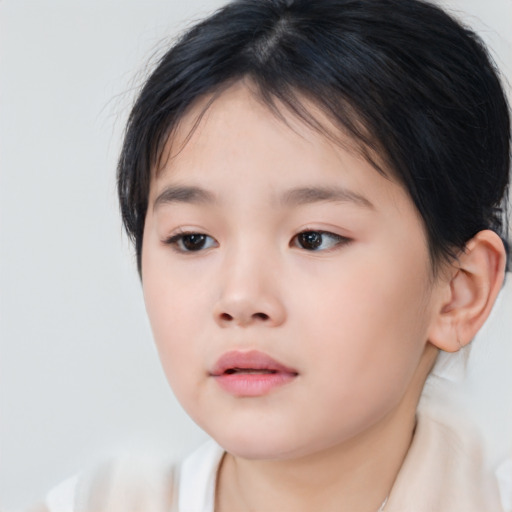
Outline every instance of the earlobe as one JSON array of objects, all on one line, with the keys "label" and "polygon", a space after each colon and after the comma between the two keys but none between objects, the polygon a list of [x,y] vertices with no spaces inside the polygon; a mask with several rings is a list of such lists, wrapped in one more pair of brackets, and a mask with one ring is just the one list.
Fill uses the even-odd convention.
[{"label": "earlobe", "polygon": [[450,270],[450,278],[440,285],[439,295],[440,299],[429,334],[429,341],[441,350],[454,353],[464,346],[470,343],[489,315],[504,280],[506,254],[502,240],[497,234],[489,230],[485,230],[476,234],[467,244],[465,249],[453,263]]}]

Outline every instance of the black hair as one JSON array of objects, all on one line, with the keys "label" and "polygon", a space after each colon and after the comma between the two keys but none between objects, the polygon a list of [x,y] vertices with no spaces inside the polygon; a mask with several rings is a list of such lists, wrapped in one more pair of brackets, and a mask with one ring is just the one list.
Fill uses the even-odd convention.
[{"label": "black hair", "polygon": [[406,188],[424,222],[434,269],[443,258],[453,258],[479,230],[492,229],[506,239],[506,205],[510,160],[510,126],[509,107],[493,62],[477,35],[436,6],[420,0],[239,0],[227,5],[187,31],[161,59],[143,87],[130,114],[118,166],[118,190],[124,226],[134,243],[140,273],[143,233],[151,178],[170,133],[191,106],[205,95],[217,93],[238,80],[249,79],[255,86],[256,93],[275,113],[279,102],[312,126],[324,131],[304,104],[304,98],[311,100],[357,143],[365,157],[381,172],[392,175]]}]

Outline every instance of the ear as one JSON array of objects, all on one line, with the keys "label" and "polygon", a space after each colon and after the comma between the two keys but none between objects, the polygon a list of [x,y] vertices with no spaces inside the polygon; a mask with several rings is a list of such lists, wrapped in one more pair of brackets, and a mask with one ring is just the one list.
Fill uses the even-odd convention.
[{"label": "ear", "polygon": [[506,254],[503,242],[497,234],[489,230],[485,230],[478,233],[469,241],[457,260],[450,264],[447,275],[448,279],[439,278],[438,289],[439,300],[435,307],[434,316],[429,333],[429,341],[439,349],[449,352],[455,352],[464,346],[470,343],[489,315],[503,283],[505,271]]}]

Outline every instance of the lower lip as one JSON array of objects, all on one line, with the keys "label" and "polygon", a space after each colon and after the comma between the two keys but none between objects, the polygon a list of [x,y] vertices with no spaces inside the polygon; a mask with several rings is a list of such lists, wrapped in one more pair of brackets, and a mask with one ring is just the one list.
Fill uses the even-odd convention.
[{"label": "lower lip", "polygon": [[214,377],[217,382],[223,390],[237,397],[254,397],[266,395],[275,389],[291,382],[296,376],[296,374],[280,372],[269,374],[249,374],[240,373],[219,375]]}]

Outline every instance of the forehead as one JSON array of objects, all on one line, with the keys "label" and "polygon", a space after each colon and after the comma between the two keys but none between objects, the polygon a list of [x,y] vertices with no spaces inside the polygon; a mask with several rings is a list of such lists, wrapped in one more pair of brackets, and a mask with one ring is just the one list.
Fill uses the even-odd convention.
[{"label": "forehead", "polygon": [[[241,135],[250,133],[252,121],[256,118],[263,121],[286,138],[290,136],[285,127],[306,141],[311,141],[311,135],[315,135],[313,143],[318,144],[321,140],[322,146],[329,142],[361,156],[370,162],[379,173],[396,179],[395,172],[387,165],[386,150],[379,149],[380,143],[372,134],[362,121],[356,111],[351,105],[340,100],[338,106],[343,112],[341,117],[333,113],[326,103],[297,91],[290,91],[286,98],[282,99],[283,93],[278,90],[275,97],[271,91],[265,91],[249,78],[244,78],[233,83],[224,85],[212,93],[200,97],[192,103],[172,126],[157,163],[153,170],[153,174],[158,176],[161,170],[166,168],[170,158],[181,152],[192,138],[197,143],[196,131],[203,129],[207,121],[212,130],[220,127],[231,135],[235,134]],[[246,118],[249,112],[252,119]],[[244,115],[238,115],[243,111]]]},{"label": "forehead", "polygon": [[165,145],[157,170],[153,174],[151,196],[154,202],[157,193],[171,182],[214,187],[223,184],[225,195],[237,189],[237,184],[249,187],[263,180],[271,188],[305,187],[326,185],[334,187],[344,187],[355,196],[364,197],[373,193],[388,195],[393,192],[407,195],[402,187],[396,184],[396,180],[380,173],[361,154],[361,146],[335,126],[322,110],[312,102],[304,99],[304,106],[308,108],[312,123],[307,122],[281,105],[275,106],[280,110],[272,110],[260,97],[249,83],[240,81],[216,95],[205,96],[195,103],[175,126]]},{"label": "forehead", "polygon": [[[267,153],[271,151],[274,155],[285,154],[285,148],[296,146],[306,149],[311,156],[321,157],[332,151],[333,146],[341,148],[355,155],[363,155],[383,174],[392,176],[390,172],[384,171],[385,165],[379,156],[345,133],[345,128],[335,124],[315,102],[305,97],[297,97],[300,102],[292,107],[285,105],[278,99],[263,99],[261,94],[250,80],[241,80],[230,86],[196,100],[174,125],[171,130],[156,166],[153,167],[153,178],[159,178],[161,174],[176,166],[175,161],[200,157],[203,152],[214,153],[215,147],[226,156],[228,151],[241,153],[263,145]],[[264,124],[267,137],[261,137],[262,133],[257,130]],[[362,133],[367,130],[358,122],[358,128]],[[240,146],[236,147],[236,142],[244,142]],[[287,154],[288,159],[293,159],[292,155]]]}]

